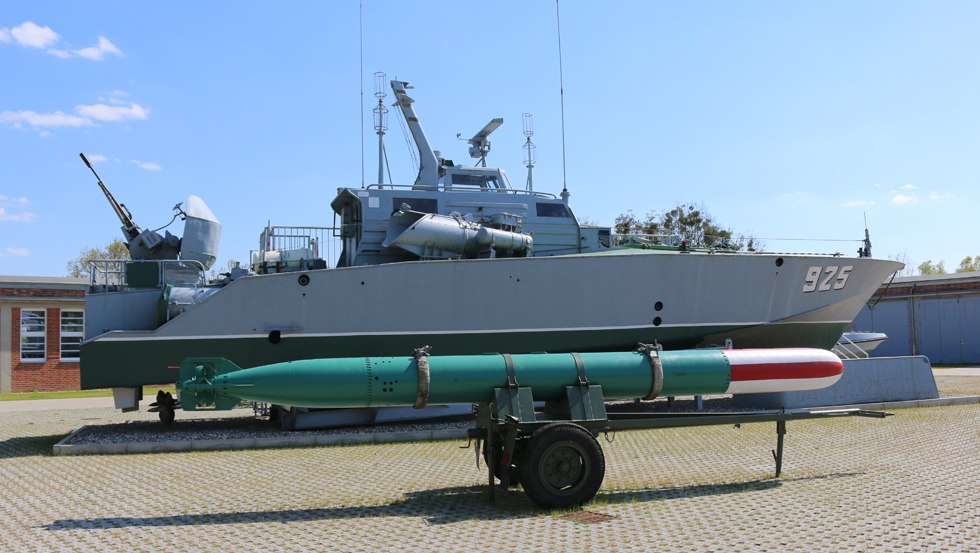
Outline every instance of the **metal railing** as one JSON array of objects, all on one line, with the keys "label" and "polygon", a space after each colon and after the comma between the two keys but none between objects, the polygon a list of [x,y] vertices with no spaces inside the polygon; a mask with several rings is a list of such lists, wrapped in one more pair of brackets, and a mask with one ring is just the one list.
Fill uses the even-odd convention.
[{"label": "metal railing", "polygon": [[678,235],[650,234],[610,234],[612,246],[624,246],[628,245],[645,246],[658,246],[679,247],[682,241],[682,237]]},{"label": "metal railing", "polygon": [[316,259],[324,259],[328,265],[334,264],[340,248],[339,229],[333,227],[289,226],[267,225],[260,235],[260,249],[250,251],[249,259],[253,269],[266,263],[282,262],[287,261],[280,256],[277,260],[270,260],[270,252],[293,252],[307,250],[308,254],[307,260]]},{"label": "metal railing", "polygon": [[832,349],[831,351],[843,359],[861,359],[870,358],[870,354],[866,350],[856,343],[849,339],[846,335],[842,335],[839,340]]},{"label": "metal railing", "polygon": [[100,259],[91,261],[89,267],[89,287],[102,287],[107,291],[110,287],[119,288],[126,288],[129,284],[127,278],[127,265],[131,263],[156,263],[157,279],[160,287],[166,284],[200,287],[207,284],[206,270],[201,262],[194,260],[142,260],[134,261],[130,259]]},{"label": "metal railing", "polygon": [[[545,192],[512,188],[489,188],[483,189],[476,187],[461,185],[440,185],[431,185],[421,189],[422,191],[459,192],[477,192],[477,191],[519,195],[528,195],[553,199],[557,197],[556,194]],[[405,189],[407,190],[416,189],[416,185],[380,184],[371,184],[366,187],[368,189]]]}]

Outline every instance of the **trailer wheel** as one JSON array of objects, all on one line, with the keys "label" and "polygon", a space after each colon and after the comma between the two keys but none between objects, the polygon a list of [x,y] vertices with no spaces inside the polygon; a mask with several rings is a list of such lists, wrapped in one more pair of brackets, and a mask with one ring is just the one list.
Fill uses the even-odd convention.
[{"label": "trailer wheel", "polygon": [[592,499],[596,494],[604,478],[605,464],[602,449],[593,435],[580,426],[568,423],[555,423],[544,426],[532,434],[521,456],[519,467],[523,487],[530,499],[539,506],[548,509],[560,508],[580,505]]}]

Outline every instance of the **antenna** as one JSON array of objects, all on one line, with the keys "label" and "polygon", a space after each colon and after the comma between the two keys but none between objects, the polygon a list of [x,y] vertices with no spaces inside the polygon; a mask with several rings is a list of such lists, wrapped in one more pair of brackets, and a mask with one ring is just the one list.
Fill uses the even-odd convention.
[{"label": "antenna", "polygon": [[532,173],[534,165],[534,152],[536,148],[531,139],[534,133],[533,128],[533,115],[530,113],[523,113],[523,133],[526,137],[526,142],[523,147],[524,151],[524,163],[528,170],[526,189],[533,192]]},{"label": "antenna", "polygon": [[486,157],[490,149],[490,143],[487,137],[503,123],[503,118],[498,118],[493,119],[489,122],[477,133],[467,141],[471,146],[469,149],[469,155],[475,159],[480,159],[482,167],[486,167]]},{"label": "antenna", "polygon": [[556,0],[556,21],[558,44],[558,58],[559,64],[561,119],[562,143],[562,165],[563,187],[561,194],[562,200],[567,203],[570,194],[567,188],[565,144],[564,98],[563,81],[562,51],[561,44],[560,9],[559,0]]},{"label": "antenna", "polygon": [[864,233],[865,235],[863,248],[859,249],[859,257],[871,257],[871,244],[867,221],[867,217],[866,212],[863,213],[864,219],[864,227],[865,225]]},{"label": "antenna", "polygon": [[365,155],[364,146],[365,142],[364,125],[364,107],[363,56],[363,0],[359,1],[359,74],[360,96],[360,136],[361,158],[361,188],[365,188]]},{"label": "antenna", "polygon": [[386,121],[387,117],[388,109],[385,105],[384,100],[387,96],[386,89],[386,74],[383,72],[374,72],[375,86],[375,91],[374,95],[378,100],[378,105],[373,109],[374,117],[374,128],[378,136],[378,185],[384,184],[384,176],[383,172],[384,164],[384,145],[383,140],[387,125]]}]

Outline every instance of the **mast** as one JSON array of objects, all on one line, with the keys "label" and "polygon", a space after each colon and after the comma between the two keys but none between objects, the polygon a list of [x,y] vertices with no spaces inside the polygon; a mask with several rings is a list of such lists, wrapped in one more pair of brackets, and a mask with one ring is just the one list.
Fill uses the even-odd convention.
[{"label": "mast", "polygon": [[380,185],[384,184],[384,146],[383,139],[387,126],[386,122],[388,110],[384,103],[387,94],[385,91],[385,80],[386,76],[384,72],[377,72],[374,74],[375,80],[375,96],[378,100],[378,105],[374,109],[374,127],[378,137],[378,179],[377,183]]},{"label": "mast", "polygon": [[532,172],[534,165],[534,156],[535,146],[531,139],[534,133],[533,128],[532,113],[523,113],[523,132],[526,137],[526,142],[523,148],[525,153],[524,158],[524,162],[528,170],[526,188],[529,191],[533,191]]},{"label": "mast", "polygon": [[407,95],[406,90],[412,88],[406,81],[391,80],[391,86],[397,100],[396,104],[401,110],[408,125],[419,152],[419,173],[414,185],[413,189],[429,190],[434,189],[438,186],[439,176],[439,160],[430,145],[412,105],[415,101]]}]

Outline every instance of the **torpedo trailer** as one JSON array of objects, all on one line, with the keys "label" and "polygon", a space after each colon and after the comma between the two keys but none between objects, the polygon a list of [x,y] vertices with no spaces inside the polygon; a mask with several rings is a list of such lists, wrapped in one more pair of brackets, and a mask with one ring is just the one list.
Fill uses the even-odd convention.
[{"label": "torpedo trailer", "polygon": [[786,421],[841,416],[885,417],[885,413],[857,409],[736,413],[657,414],[607,412],[604,401],[690,395],[813,390],[833,385],[843,374],[843,364],[837,356],[825,350],[801,348],[781,349],[660,351],[644,344],[637,351],[548,354],[495,354],[456,356],[429,356],[427,348],[417,349],[414,356],[319,359],[288,362],[244,369],[223,358],[189,358],[182,363],[177,387],[181,407],[186,410],[230,409],[243,400],[285,405],[336,408],[475,404],[476,425],[468,433],[486,459],[491,500],[496,478],[504,488],[521,484],[529,497],[539,506],[551,509],[583,504],[595,497],[605,475],[605,458],[596,437],[600,434],[620,430],[761,422],[777,423],[776,476],[780,476]]}]

